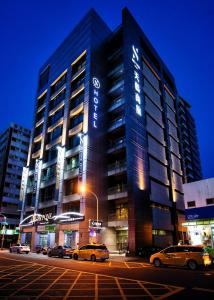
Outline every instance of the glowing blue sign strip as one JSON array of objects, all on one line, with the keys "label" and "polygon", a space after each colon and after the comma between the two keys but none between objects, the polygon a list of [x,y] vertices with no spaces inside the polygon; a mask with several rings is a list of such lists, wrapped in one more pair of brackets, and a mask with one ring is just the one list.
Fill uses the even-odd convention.
[{"label": "glowing blue sign strip", "polygon": [[137,47],[136,49],[134,45],[132,47],[132,60],[134,67],[134,81],[135,97],[136,113],[140,116],[142,116],[141,103],[141,99],[140,95],[141,91],[140,82],[140,72],[141,68],[139,64],[139,50]]},{"label": "glowing blue sign strip", "polygon": [[97,128],[98,113],[97,114],[98,110],[99,102],[99,97],[100,81],[95,77],[93,77],[92,81],[94,89],[93,87],[93,127],[96,128]]}]

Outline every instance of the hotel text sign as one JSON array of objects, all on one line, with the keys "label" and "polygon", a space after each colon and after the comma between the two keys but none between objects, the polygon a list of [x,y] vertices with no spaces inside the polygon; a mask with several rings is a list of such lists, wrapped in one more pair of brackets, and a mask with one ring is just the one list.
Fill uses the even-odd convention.
[{"label": "hotel text sign", "polygon": [[134,95],[135,99],[136,113],[140,116],[142,116],[141,105],[141,99],[140,95],[141,91],[140,82],[140,72],[141,68],[139,64],[139,49],[137,48],[133,45],[132,48],[132,60],[134,67],[134,91],[135,89]]},{"label": "hotel text sign", "polygon": [[97,128],[98,112],[99,101],[100,95],[99,97],[100,81],[95,77],[94,76],[92,80],[93,86],[93,127],[96,128]]}]

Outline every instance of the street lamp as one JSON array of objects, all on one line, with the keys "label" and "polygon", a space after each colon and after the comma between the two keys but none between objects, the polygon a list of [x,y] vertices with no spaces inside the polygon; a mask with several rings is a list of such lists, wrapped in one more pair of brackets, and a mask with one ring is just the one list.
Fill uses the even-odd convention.
[{"label": "street lamp", "polygon": [[97,225],[98,227],[99,215],[99,200],[97,195],[92,191],[87,189],[86,186],[81,184],[79,187],[79,190],[81,194],[84,194],[89,193],[93,195],[95,197],[96,201],[96,208],[97,206],[96,213],[96,217]]},{"label": "street lamp", "polygon": [[2,235],[1,246],[1,250],[3,250],[3,246],[5,233],[5,228],[6,220],[6,216],[1,213],[1,217],[2,215],[4,219],[4,224],[2,228]]}]

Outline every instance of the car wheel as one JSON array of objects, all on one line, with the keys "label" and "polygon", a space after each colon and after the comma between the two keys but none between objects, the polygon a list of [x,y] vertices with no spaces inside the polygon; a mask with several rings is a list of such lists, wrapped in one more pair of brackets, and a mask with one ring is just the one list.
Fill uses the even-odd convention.
[{"label": "car wheel", "polygon": [[29,254],[29,251],[26,251],[26,254]]},{"label": "car wheel", "polygon": [[59,255],[59,258],[63,258],[63,254],[61,252]]},{"label": "car wheel", "polygon": [[78,260],[78,255],[76,254],[74,254],[73,257],[74,260]]},{"label": "car wheel", "polygon": [[187,265],[190,270],[196,270],[198,265],[197,265],[196,261],[192,260],[189,260],[187,264]]},{"label": "car wheel", "polygon": [[49,257],[53,256],[52,255],[49,251],[48,256]]},{"label": "car wheel", "polygon": [[71,258],[72,260],[72,254],[68,256]]},{"label": "car wheel", "polygon": [[96,257],[93,253],[93,255],[91,255],[91,261],[94,261],[95,263],[96,259]]},{"label": "car wheel", "polygon": [[12,249],[10,247],[9,252],[12,253]]},{"label": "car wheel", "polygon": [[161,262],[160,259],[156,258],[155,258],[153,262],[154,266],[156,267],[160,267],[161,266]]}]

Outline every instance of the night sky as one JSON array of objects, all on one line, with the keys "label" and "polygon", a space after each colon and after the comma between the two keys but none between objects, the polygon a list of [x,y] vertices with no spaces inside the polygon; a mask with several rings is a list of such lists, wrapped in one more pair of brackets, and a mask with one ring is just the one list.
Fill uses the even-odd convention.
[{"label": "night sky", "polygon": [[195,119],[197,128],[201,154],[203,174],[204,178],[214,177],[214,157],[213,153],[214,143],[214,97],[213,84],[214,78],[213,74],[214,66],[214,0],[131,0],[127,1],[117,0],[99,0],[95,1],[79,0],[0,0],[0,88],[1,93],[0,98],[1,103],[0,112],[0,131],[5,130],[12,121],[29,128],[32,128],[33,113],[38,77],[38,70],[47,59],[91,7],[95,9],[109,26],[112,30],[121,23],[121,10],[125,5],[129,9],[176,79],[176,84],[181,96],[192,104],[192,113]]}]

